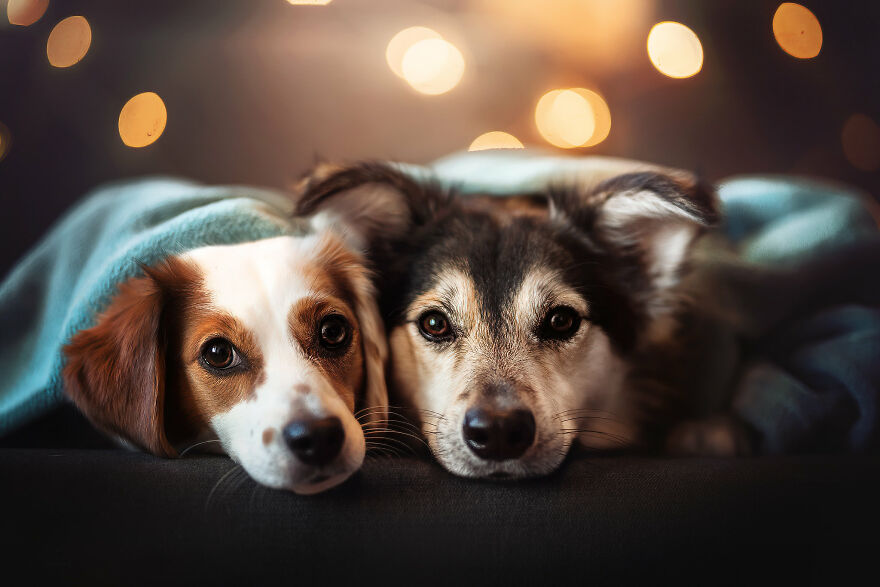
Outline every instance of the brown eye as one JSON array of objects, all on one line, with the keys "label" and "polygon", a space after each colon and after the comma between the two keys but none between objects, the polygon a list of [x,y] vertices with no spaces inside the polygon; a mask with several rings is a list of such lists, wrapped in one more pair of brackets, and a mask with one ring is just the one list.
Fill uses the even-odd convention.
[{"label": "brown eye", "polygon": [[452,330],[448,318],[442,313],[438,311],[431,311],[422,315],[418,321],[418,326],[421,334],[428,340],[434,342],[446,340],[452,338]]},{"label": "brown eye", "polygon": [[223,338],[218,337],[210,340],[203,345],[201,353],[202,359],[206,365],[214,369],[223,370],[228,369],[239,363],[238,356],[234,347],[231,342]]},{"label": "brown eye", "polygon": [[321,323],[319,329],[319,337],[321,345],[329,349],[339,349],[345,346],[348,342],[350,338],[351,329],[347,320],[343,317],[339,315],[331,315],[324,318]]},{"label": "brown eye", "polygon": [[572,337],[578,331],[581,319],[577,312],[571,308],[566,306],[561,306],[551,309],[546,316],[539,332],[541,338],[556,340],[566,340]]}]

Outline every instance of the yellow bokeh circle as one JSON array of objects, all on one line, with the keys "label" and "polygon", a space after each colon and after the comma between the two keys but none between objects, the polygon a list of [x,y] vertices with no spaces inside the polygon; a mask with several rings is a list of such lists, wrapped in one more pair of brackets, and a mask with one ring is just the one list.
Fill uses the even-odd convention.
[{"label": "yellow bokeh circle", "polygon": [[403,78],[402,63],[405,54],[409,48],[418,42],[429,39],[441,39],[442,37],[437,31],[423,26],[414,26],[405,29],[397,33],[389,42],[386,48],[386,61],[389,67],[398,77]]},{"label": "yellow bokeh circle", "polygon": [[479,136],[473,140],[467,151],[477,151],[497,149],[524,149],[523,143],[512,134],[501,131],[490,131]]},{"label": "yellow bokeh circle", "polygon": [[453,45],[444,39],[435,38],[418,41],[408,48],[404,54],[401,64],[401,69],[404,79],[418,92],[430,95],[437,95],[447,92],[455,87],[463,76],[465,65],[462,53]]},{"label": "yellow bokeh circle", "polygon": [[823,36],[821,26],[818,20],[810,10],[800,4],[785,2],[780,5],[774,15],[772,22],[773,33],[777,42],[785,52],[797,58],[806,59],[816,57],[820,52],[822,46]]},{"label": "yellow bokeh circle", "polygon": [[555,146],[563,148],[590,147],[599,144],[607,138],[611,128],[611,116],[607,103],[598,93],[584,88],[553,89],[542,96],[538,102],[535,112],[536,125],[543,138]]},{"label": "yellow bokeh circle", "polygon": [[28,26],[38,21],[44,14],[49,4],[49,0],[8,0],[7,7],[7,17],[9,22],[14,25],[23,26]]},{"label": "yellow bokeh circle", "polygon": [[704,56],[701,42],[695,32],[681,23],[666,21],[654,25],[649,33],[647,43],[647,49],[650,60],[657,70],[668,77],[677,78],[685,78],[693,76],[701,70]]},{"label": "yellow bokeh circle", "polygon": [[155,92],[144,92],[133,97],[124,105],[120,113],[118,124],[120,137],[125,145],[137,148],[144,147],[153,143],[160,137],[164,130],[167,122],[167,112],[164,102]]},{"label": "yellow bokeh circle", "polygon": [[91,42],[92,35],[89,23],[83,16],[71,16],[57,23],[50,34],[47,43],[47,56],[50,63],[53,67],[64,68],[69,67],[79,62],[88,52]]}]

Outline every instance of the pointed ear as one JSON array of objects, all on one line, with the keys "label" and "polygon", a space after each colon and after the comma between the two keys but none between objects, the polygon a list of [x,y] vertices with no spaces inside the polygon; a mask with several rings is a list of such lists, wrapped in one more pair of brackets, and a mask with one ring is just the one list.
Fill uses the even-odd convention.
[{"label": "pointed ear", "polygon": [[587,191],[569,190],[552,190],[550,197],[551,214],[556,220],[571,224],[586,235],[599,249],[615,260],[620,273],[628,276],[627,289],[642,300],[649,316],[656,316],[670,308],[668,293],[677,285],[693,244],[697,237],[709,227],[716,225],[720,219],[720,207],[715,190],[685,172],[643,172],[621,175],[610,179]]},{"label": "pointed ear", "polygon": [[132,278],[122,284],[108,307],[98,318],[95,326],[78,332],[64,348],[66,363],[62,373],[65,392],[85,415],[97,426],[107,432],[154,454],[168,457],[177,455],[165,435],[164,416],[166,357],[164,336],[161,325],[165,297],[161,282],[166,272],[174,271],[170,265],[164,264],[155,269],[146,269],[147,276]]},{"label": "pointed ear", "polygon": [[390,242],[406,234],[412,226],[423,224],[450,203],[451,197],[429,181],[418,181],[394,165],[380,162],[361,162],[348,165],[321,164],[299,182],[294,191],[296,201],[295,214],[299,216],[312,216],[315,222],[327,224],[341,229],[352,245],[361,250],[371,248],[377,241]]}]

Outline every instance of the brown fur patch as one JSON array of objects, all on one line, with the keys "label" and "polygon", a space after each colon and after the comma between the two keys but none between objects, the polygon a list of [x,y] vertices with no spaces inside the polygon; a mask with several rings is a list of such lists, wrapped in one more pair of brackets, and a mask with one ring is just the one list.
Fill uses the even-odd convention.
[{"label": "brown fur patch", "polygon": [[[329,381],[348,407],[354,412],[356,396],[361,387],[363,378],[363,355],[358,324],[349,304],[342,300],[331,295],[325,297],[311,296],[300,299],[292,306],[288,315],[288,321],[291,334],[305,354]],[[342,352],[325,349],[320,343],[319,333],[320,325],[324,318],[334,314],[341,315],[348,321],[351,329],[350,342]]]},{"label": "brown fur patch", "polygon": [[[182,335],[178,355],[182,360],[182,368],[177,379],[179,408],[193,430],[207,426],[213,417],[226,412],[236,405],[252,396],[257,386],[264,378],[262,354],[253,334],[234,317],[212,309],[207,303],[207,292],[201,292],[180,305],[178,321]],[[242,367],[221,375],[208,370],[201,362],[201,351],[204,344],[216,337],[227,339],[235,346],[241,357]]]},{"label": "brown fur patch", "polygon": [[166,386],[168,362],[168,339],[163,318],[164,309],[178,297],[186,295],[201,280],[196,268],[175,258],[170,258],[151,268],[145,268],[145,276],[132,278],[120,285],[116,294],[105,311],[98,316],[95,326],[79,331],[63,349],[67,361],[62,373],[65,392],[94,424],[112,434],[117,435],[152,453],[164,456],[177,455],[166,436],[165,423]]}]

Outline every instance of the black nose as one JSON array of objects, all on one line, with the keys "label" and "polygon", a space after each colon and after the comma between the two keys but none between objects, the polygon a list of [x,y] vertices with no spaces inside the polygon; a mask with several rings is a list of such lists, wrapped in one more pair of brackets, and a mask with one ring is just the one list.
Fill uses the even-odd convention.
[{"label": "black nose", "polygon": [[513,410],[495,410],[488,408],[472,408],[465,414],[463,432],[466,443],[473,453],[484,459],[501,461],[520,457],[533,443],[535,436],[535,422],[532,412],[523,409]]},{"label": "black nose", "polygon": [[323,465],[329,463],[339,454],[345,439],[345,435],[342,423],[338,417],[329,417],[320,419],[294,421],[283,427],[283,436],[286,443],[299,460],[308,465]]}]

